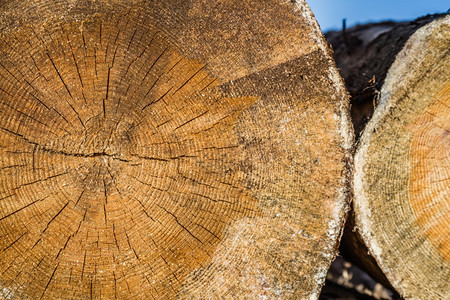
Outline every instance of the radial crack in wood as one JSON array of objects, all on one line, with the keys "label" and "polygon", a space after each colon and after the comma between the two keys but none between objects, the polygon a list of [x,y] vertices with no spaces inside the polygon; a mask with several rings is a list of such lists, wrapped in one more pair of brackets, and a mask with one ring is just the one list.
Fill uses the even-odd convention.
[{"label": "radial crack in wood", "polygon": [[7,298],[112,298],[145,299],[233,297],[253,298],[259,296],[302,298],[317,297],[336,249],[347,207],[347,193],[352,135],[348,114],[348,99],[317,24],[305,2],[245,1],[166,1],[148,2],[107,0],[59,2],[47,0],[31,1],[12,0],[0,3],[0,201],[0,296]]}]

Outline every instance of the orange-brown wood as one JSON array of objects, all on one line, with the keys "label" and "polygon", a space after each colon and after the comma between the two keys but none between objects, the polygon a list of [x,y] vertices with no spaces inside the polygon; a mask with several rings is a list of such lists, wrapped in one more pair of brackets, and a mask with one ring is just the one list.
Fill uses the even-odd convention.
[{"label": "orange-brown wood", "polygon": [[448,210],[450,198],[450,84],[447,84],[435,97],[435,104],[425,110],[423,114],[418,117],[413,126],[414,134],[411,147],[411,167],[412,169],[410,181],[410,200],[416,215],[417,221],[422,228],[424,234],[438,250],[446,261],[450,261],[450,242],[448,238],[450,235],[450,211]]},{"label": "orange-brown wood", "polygon": [[147,299],[194,298],[317,297],[336,249],[347,205],[347,184],[352,136],[347,114],[347,97],[317,25],[305,3],[236,1],[165,1],[149,2],[104,0],[63,2],[31,1],[6,1],[0,5],[0,208],[0,298],[98,298]]},{"label": "orange-brown wood", "polygon": [[449,40],[450,16],[441,15],[431,22],[418,29],[408,40],[403,48],[397,55],[387,74],[380,93],[380,97],[372,118],[364,129],[355,155],[354,202],[355,227],[377,263],[392,285],[402,297],[410,299],[446,299],[449,289],[450,264],[448,239],[450,224],[448,220],[450,204],[449,199],[449,118],[450,114],[449,105]]}]

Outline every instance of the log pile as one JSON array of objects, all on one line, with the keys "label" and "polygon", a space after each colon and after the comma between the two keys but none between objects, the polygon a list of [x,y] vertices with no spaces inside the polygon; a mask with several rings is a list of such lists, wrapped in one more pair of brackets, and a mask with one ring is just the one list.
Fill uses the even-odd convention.
[{"label": "log pile", "polygon": [[[9,0],[0,2],[0,230],[0,299],[161,299],[270,298],[317,299],[331,263],[336,256],[351,200],[354,206],[347,223],[341,249],[354,258],[378,280],[405,298],[444,299],[449,292],[450,264],[449,224],[450,148],[450,15],[430,16],[413,22],[372,24],[328,34],[344,84],[333,61],[332,52],[305,1],[199,0],[184,1],[90,0],[61,1],[47,0]],[[358,139],[355,156],[354,132]]]}]

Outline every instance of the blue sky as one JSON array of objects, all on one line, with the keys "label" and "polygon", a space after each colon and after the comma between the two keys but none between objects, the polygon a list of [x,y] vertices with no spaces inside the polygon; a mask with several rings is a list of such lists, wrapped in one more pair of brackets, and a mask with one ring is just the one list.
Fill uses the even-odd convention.
[{"label": "blue sky", "polygon": [[351,26],[358,23],[362,24],[371,21],[394,20],[412,20],[423,15],[441,12],[446,12],[450,7],[450,0],[306,0],[311,8],[323,31],[325,32],[331,29],[341,29],[342,25],[342,19],[347,18],[347,26]]}]

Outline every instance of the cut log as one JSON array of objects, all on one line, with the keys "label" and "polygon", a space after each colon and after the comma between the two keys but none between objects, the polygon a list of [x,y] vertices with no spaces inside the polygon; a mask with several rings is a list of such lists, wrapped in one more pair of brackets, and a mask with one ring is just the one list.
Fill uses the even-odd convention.
[{"label": "cut log", "polygon": [[11,0],[0,4],[0,226],[0,296],[6,298],[103,298],[144,299],[197,298],[245,298],[268,297],[317,298],[328,268],[335,254],[348,204],[349,155],[353,141],[348,109],[348,96],[317,24],[304,1],[121,1],[111,0],[89,1]]},{"label": "cut log", "polygon": [[[371,117],[379,97],[379,92],[384,82],[388,70],[410,36],[417,30],[432,21],[445,15],[429,15],[410,22],[385,22],[360,25],[338,32],[334,31],[326,33],[327,39],[334,49],[334,58],[351,96],[351,115],[357,141],[360,134],[367,122]],[[340,252],[346,258],[370,273],[371,276],[384,285],[394,291],[394,289],[373,257],[369,255],[367,247],[355,227],[354,210],[352,210],[346,223],[340,246]]]},{"label": "cut log", "polygon": [[376,61],[368,61],[366,65],[375,64],[389,67],[387,74],[381,76],[384,80],[377,106],[371,119],[362,133],[355,156],[354,193],[354,230],[360,236],[378,265],[394,288],[405,298],[430,299],[443,299],[448,297],[450,272],[450,244],[448,238],[450,234],[450,132],[450,16],[444,16],[421,27],[411,35],[393,62],[389,64],[390,55],[382,55],[385,50],[378,41],[384,40],[387,49],[406,37],[397,36],[388,30],[372,41],[378,48],[368,50],[381,53]]}]

